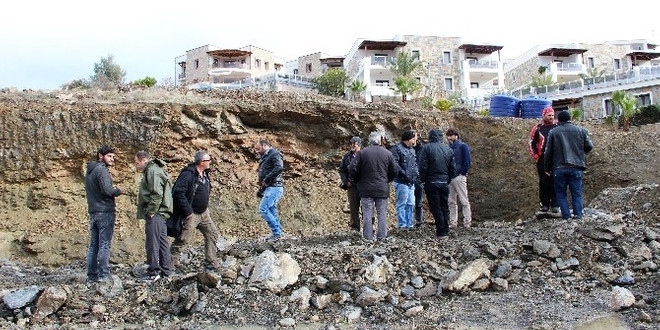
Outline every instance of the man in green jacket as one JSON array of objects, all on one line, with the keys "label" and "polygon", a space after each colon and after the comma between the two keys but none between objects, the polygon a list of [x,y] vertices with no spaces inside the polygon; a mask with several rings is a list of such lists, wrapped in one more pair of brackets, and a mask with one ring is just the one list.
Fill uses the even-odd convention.
[{"label": "man in green jacket", "polygon": [[169,243],[167,237],[166,221],[172,214],[173,209],[172,188],[172,181],[163,169],[166,164],[160,159],[152,158],[147,151],[139,151],[135,156],[135,165],[137,169],[142,171],[143,175],[139,189],[137,209],[137,217],[145,219],[145,229],[146,241],[145,245],[148,267],[145,280],[158,280],[161,276],[169,277],[174,274]]}]

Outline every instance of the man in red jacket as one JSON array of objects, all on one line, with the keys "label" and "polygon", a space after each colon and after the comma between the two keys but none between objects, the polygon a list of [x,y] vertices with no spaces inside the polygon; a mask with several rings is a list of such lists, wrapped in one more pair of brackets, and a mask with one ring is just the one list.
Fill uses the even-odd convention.
[{"label": "man in red jacket", "polygon": [[546,213],[551,212],[554,214],[559,214],[559,206],[556,199],[553,178],[545,173],[544,164],[544,152],[546,145],[548,133],[557,126],[555,119],[555,110],[551,107],[546,107],[542,113],[542,122],[534,125],[530,132],[528,146],[528,150],[533,159],[536,161],[537,172],[539,179],[539,191],[540,207],[539,212]]}]

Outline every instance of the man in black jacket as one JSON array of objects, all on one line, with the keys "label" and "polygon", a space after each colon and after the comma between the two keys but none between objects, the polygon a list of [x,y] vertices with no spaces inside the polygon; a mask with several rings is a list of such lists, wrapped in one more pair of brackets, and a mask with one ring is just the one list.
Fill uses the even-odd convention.
[{"label": "man in black jacket", "polygon": [[560,125],[549,132],[546,147],[544,154],[544,160],[545,170],[549,175],[553,174],[556,198],[561,210],[561,215],[564,220],[568,220],[571,215],[568,203],[566,189],[570,188],[573,210],[573,219],[579,220],[582,219],[582,183],[583,173],[586,168],[586,155],[594,148],[586,129],[577,126],[570,122],[571,116],[568,111],[560,111],[557,116]]},{"label": "man in black jacket", "polygon": [[194,157],[194,162],[182,169],[174,185],[172,194],[174,202],[172,221],[176,224],[179,220],[182,225],[180,234],[176,235],[171,247],[171,252],[174,265],[178,265],[181,251],[192,240],[193,230],[198,229],[204,237],[206,270],[216,270],[220,268],[217,258],[217,241],[220,233],[211,218],[208,208],[211,188],[208,173],[210,166],[211,158],[207,151],[202,150],[197,152]]},{"label": "man in black jacket", "polygon": [[360,222],[360,217],[359,213],[360,207],[360,196],[356,185],[352,184],[349,180],[349,165],[355,158],[355,157],[360,150],[362,145],[362,141],[359,137],[355,136],[350,139],[349,145],[351,149],[343,156],[339,171],[341,182],[341,188],[346,190],[349,204],[351,222],[350,223],[350,228],[355,231],[359,232],[361,227]]},{"label": "man in black jacket", "polygon": [[391,152],[381,146],[382,134],[378,132],[372,132],[369,136],[369,145],[360,151],[353,162],[349,166],[349,181],[357,184],[361,200],[363,227],[363,237],[368,240],[373,240],[373,222],[374,204],[376,209],[378,225],[377,234],[377,240],[384,240],[387,236],[387,200],[389,196],[389,182],[392,181],[397,174],[397,166]]},{"label": "man in black jacket", "polygon": [[275,242],[279,240],[283,237],[283,233],[280,221],[278,215],[278,201],[282,198],[284,190],[283,187],[283,156],[281,152],[273,147],[267,140],[259,140],[255,145],[255,149],[259,155],[258,180],[260,189],[258,194],[261,194],[261,200],[259,208],[260,213],[269,226],[271,230],[272,235],[266,239],[269,242]]},{"label": "man in black jacket", "polygon": [[115,198],[123,192],[117,187],[113,187],[113,182],[108,167],[113,166],[115,155],[114,149],[104,145],[99,148],[96,154],[96,160],[88,164],[85,179],[85,186],[90,222],[90,242],[87,255],[87,283],[91,284],[97,281],[107,281],[110,276],[109,269],[110,249],[116,217],[116,207]]},{"label": "man in black jacket", "polygon": [[456,175],[453,151],[449,146],[443,143],[443,132],[438,128],[429,131],[429,143],[423,146],[420,156],[419,170],[420,180],[424,183],[424,187],[429,205],[430,210],[435,220],[436,232],[437,239],[443,240],[448,239],[449,233],[449,208],[448,203],[449,187],[449,183]]},{"label": "man in black jacket", "polygon": [[397,224],[399,229],[413,229],[413,214],[415,203],[415,183],[418,179],[418,170],[417,159],[414,148],[417,139],[416,134],[413,130],[405,130],[401,137],[401,141],[391,148],[390,150],[398,167],[398,173],[394,179],[393,185],[395,190],[396,198]]}]

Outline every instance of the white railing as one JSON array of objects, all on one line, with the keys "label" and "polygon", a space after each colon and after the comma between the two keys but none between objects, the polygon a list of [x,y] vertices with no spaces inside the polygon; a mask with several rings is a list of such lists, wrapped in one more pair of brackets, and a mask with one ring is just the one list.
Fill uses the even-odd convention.
[{"label": "white railing", "polygon": [[371,59],[371,65],[386,66],[388,65],[388,56],[372,56]]},{"label": "white railing", "polygon": [[[580,63],[553,63],[551,67],[551,71],[566,72],[582,72],[584,66]],[[555,69],[556,67],[556,70],[552,70],[554,66]]]},{"label": "white railing", "polygon": [[248,64],[238,63],[213,63],[212,67],[213,69],[226,68],[227,68],[248,69],[250,69],[249,68]]},{"label": "white railing", "polygon": [[306,88],[312,88],[312,78],[305,77],[298,75],[294,75],[277,73],[257,77],[238,80],[225,81],[211,84],[209,85],[201,85],[195,89],[201,90],[214,89],[222,89],[233,90],[263,86],[269,84],[286,84]]},{"label": "white railing", "polygon": [[567,94],[582,92],[586,90],[592,90],[616,86],[623,86],[644,81],[656,80],[660,80],[660,67],[645,67],[641,68],[636,68],[632,70],[610,74],[598,77],[592,77],[564,83],[538,87],[526,87],[511,92],[511,94],[519,98],[524,98],[530,96],[547,97],[556,95]]},{"label": "white railing", "polygon": [[470,68],[480,68],[497,69],[499,64],[499,62],[498,61],[488,60],[468,60],[468,64]]}]

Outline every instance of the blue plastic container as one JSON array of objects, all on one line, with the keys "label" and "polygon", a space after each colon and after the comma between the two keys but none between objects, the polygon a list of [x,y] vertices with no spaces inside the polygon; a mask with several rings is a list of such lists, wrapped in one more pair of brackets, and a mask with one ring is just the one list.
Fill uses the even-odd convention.
[{"label": "blue plastic container", "polygon": [[489,115],[495,117],[518,117],[519,113],[520,100],[514,96],[508,95],[495,95],[491,97]]},{"label": "blue plastic container", "polygon": [[531,97],[524,99],[520,101],[521,105],[521,118],[541,118],[543,109],[552,105],[552,102],[546,99]]}]

